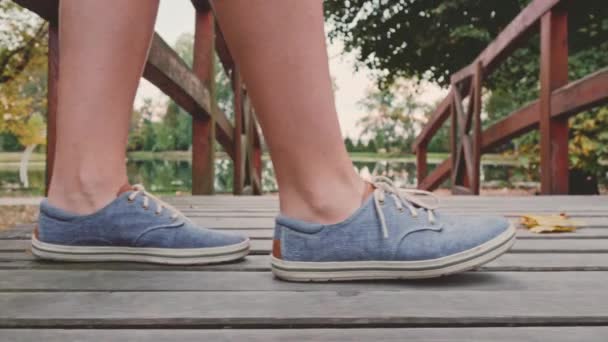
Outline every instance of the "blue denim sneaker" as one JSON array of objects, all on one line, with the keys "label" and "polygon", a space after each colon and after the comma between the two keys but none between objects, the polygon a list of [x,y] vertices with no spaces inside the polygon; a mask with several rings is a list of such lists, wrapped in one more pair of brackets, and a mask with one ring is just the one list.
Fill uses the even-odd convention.
[{"label": "blue denim sneaker", "polygon": [[47,200],[43,200],[40,206],[39,224],[32,237],[32,251],[35,256],[44,259],[71,261],[123,261],[183,265],[216,263],[237,260],[247,256],[249,249],[249,239],[241,236],[223,233],[198,227],[172,207],[146,192],[142,186],[136,185],[120,193],[117,198],[105,207],[93,214],[81,216],[66,212],[50,205]]},{"label": "blue denim sneaker", "polygon": [[473,269],[496,258],[507,251],[515,242],[515,227],[502,217],[483,217],[451,216],[436,212],[437,203],[430,204],[420,200],[419,194],[432,195],[426,191],[398,189],[385,177],[376,177],[373,183],[373,193],[358,210],[343,222],[327,225],[299,221],[279,215],[276,220],[275,234],[271,261],[273,273],[279,278],[292,281],[325,281],[338,280],[431,278]]}]

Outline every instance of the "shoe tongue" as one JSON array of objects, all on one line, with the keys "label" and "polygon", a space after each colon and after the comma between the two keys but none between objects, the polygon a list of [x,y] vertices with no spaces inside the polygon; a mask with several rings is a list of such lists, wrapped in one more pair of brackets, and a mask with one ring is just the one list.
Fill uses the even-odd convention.
[{"label": "shoe tongue", "polygon": [[120,187],[117,193],[117,197],[118,197],[124,193],[130,191],[134,190],[133,189],[132,185],[128,184],[130,183],[126,183]]}]

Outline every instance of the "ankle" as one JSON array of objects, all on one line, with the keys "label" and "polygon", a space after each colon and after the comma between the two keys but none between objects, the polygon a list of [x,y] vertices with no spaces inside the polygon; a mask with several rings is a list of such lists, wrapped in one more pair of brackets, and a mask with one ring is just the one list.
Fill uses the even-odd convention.
[{"label": "ankle", "polygon": [[280,193],[281,210],[282,214],[295,219],[311,222],[326,224],[331,224],[343,221],[347,218],[360,207],[367,196],[368,188],[367,184],[358,176],[351,179],[338,179],[330,181],[326,180],[321,184],[310,184],[299,191],[285,191]]},{"label": "ankle", "polygon": [[102,208],[116,198],[118,190],[127,182],[126,177],[106,178],[108,177],[90,177],[75,177],[71,178],[67,181],[59,177],[54,177],[49,190],[48,199],[49,203],[54,206],[72,213],[84,215],[95,212]]}]

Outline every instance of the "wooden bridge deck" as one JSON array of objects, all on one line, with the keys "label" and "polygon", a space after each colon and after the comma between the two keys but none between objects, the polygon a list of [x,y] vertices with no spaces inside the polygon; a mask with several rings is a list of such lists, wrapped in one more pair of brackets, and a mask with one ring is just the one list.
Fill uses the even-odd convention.
[{"label": "wooden bridge deck", "polygon": [[88,264],[74,263],[66,264],[35,261],[27,251],[31,226],[22,226],[0,233],[0,341],[194,341],[272,341],[422,340],[427,341],[607,341],[608,331],[608,197],[527,197],[523,198],[453,197],[443,199],[446,210],[468,214],[499,213],[515,219],[522,213],[552,213],[565,212],[586,224],[578,232],[550,235],[535,235],[521,229],[518,241],[511,252],[477,271],[435,280],[306,284],[284,282],[273,279],[268,262],[273,220],[278,208],[276,197],[178,197],[169,200],[197,222],[215,228],[244,232],[253,239],[253,253],[244,262],[204,267],[174,267],[122,263]]}]

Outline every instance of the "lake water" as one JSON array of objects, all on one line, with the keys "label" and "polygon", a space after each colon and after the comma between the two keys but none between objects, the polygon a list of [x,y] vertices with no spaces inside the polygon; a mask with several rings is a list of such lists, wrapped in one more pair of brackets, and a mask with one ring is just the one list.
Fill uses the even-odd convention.
[{"label": "lake water", "polygon": [[[189,193],[191,188],[191,165],[189,161],[163,160],[137,160],[128,162],[128,173],[131,184],[142,183],[151,191],[162,194]],[[359,173],[366,177],[374,175],[384,175],[394,180],[398,185],[414,187],[416,183],[416,167],[414,161],[399,160],[355,161],[354,166]],[[30,188],[25,189],[20,185],[18,171],[15,165],[8,166],[0,164],[0,195],[42,195],[44,187],[44,165],[40,163],[33,163],[30,168],[29,175]],[[516,165],[493,164],[483,162],[482,167],[482,187],[498,187],[535,186],[532,178],[521,173]],[[227,159],[217,159],[216,166],[215,188],[217,192],[230,192],[232,188],[232,162]],[[263,182],[263,188],[265,192],[277,191],[276,184],[270,161],[264,159]],[[436,165],[431,163],[428,168],[432,169]]]}]

